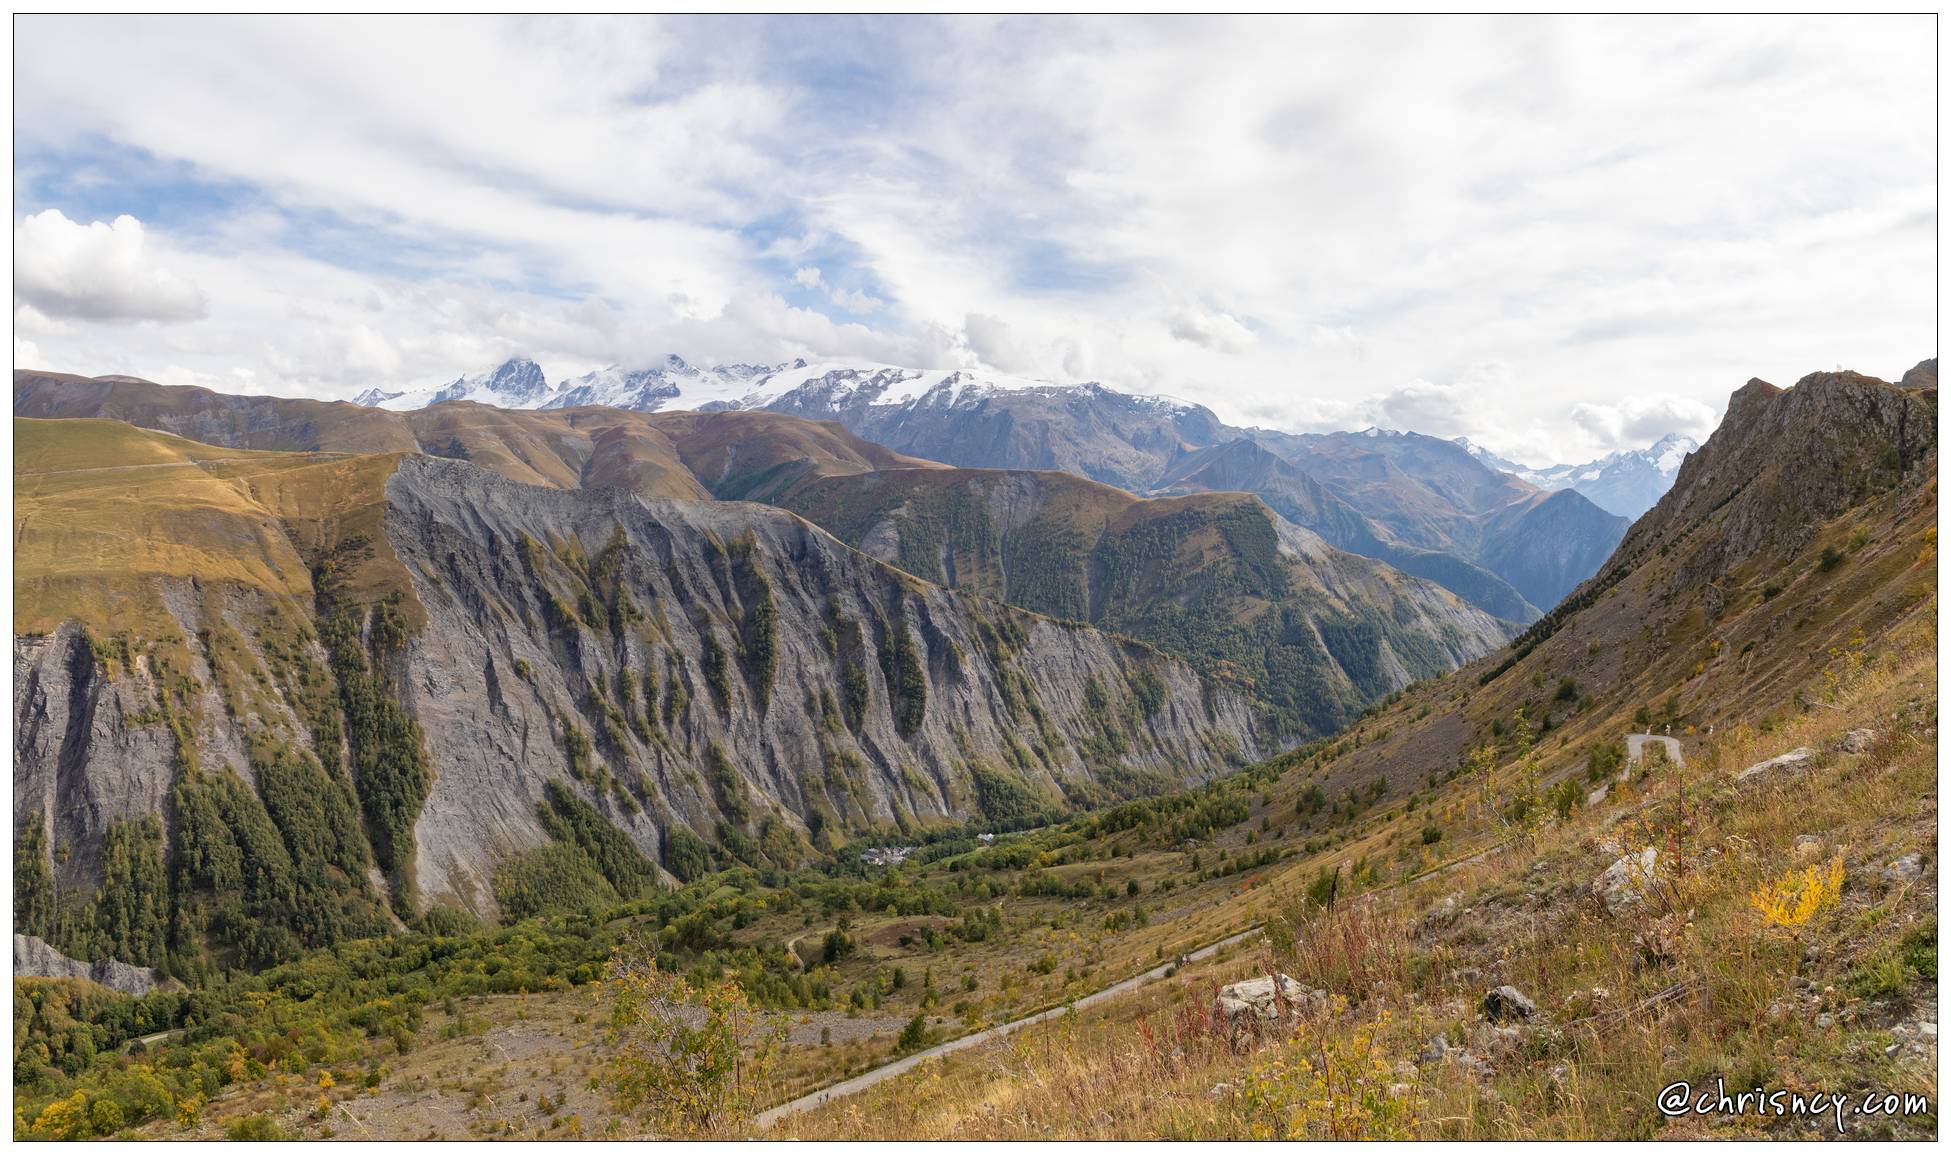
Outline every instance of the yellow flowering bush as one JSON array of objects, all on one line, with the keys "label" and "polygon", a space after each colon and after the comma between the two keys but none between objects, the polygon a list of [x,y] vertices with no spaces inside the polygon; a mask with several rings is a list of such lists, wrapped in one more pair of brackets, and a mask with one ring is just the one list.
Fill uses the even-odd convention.
[{"label": "yellow flowering bush", "polygon": [[1776,880],[1762,883],[1750,896],[1750,901],[1767,925],[1795,932],[1804,928],[1817,913],[1837,904],[1844,879],[1844,865],[1838,856],[1826,865],[1819,864],[1788,872]]},{"label": "yellow flowering bush", "polygon": [[1414,1089],[1406,1086],[1397,1094],[1392,1070],[1375,1036],[1388,1020],[1385,1015],[1342,1036],[1298,1039],[1255,1063],[1240,1080],[1235,1092],[1250,1138],[1261,1140],[1320,1139],[1357,1140],[1410,1138],[1416,1123]]}]

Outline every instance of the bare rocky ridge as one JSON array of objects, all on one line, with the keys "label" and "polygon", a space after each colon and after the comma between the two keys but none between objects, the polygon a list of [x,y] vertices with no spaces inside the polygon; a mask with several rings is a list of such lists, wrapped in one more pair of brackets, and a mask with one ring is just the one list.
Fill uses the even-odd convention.
[{"label": "bare rocky ridge", "polygon": [[[655,860],[670,822],[707,834],[738,810],[710,780],[713,747],[721,751],[748,792],[755,827],[769,813],[793,831],[980,815],[984,805],[978,775],[1004,773],[1055,799],[1131,772],[1179,783],[1263,752],[1245,703],[1225,692],[1207,693],[1187,666],[1127,641],[920,583],[848,549],[796,516],[746,503],[645,501],[612,490],[576,493],[516,485],[456,463],[412,457],[389,482],[388,539],[411,573],[429,623],[410,642],[404,703],[422,724],[438,773],[416,830],[421,898],[489,910],[491,868],[500,855],[544,842],[535,811],[545,783],[576,778],[562,739],[564,719],[597,737],[595,760],[643,792],[641,808],[589,789],[586,795]],[[550,620],[543,585],[565,588],[565,572],[535,580],[522,563],[520,540],[576,542],[594,558],[617,535],[622,544],[620,589],[649,615],[648,631],[618,636]],[[682,683],[690,704],[648,742],[629,730],[607,737],[595,695],[618,705],[624,669]],[[1088,755],[1102,722],[1085,700],[1093,678],[1122,706],[1139,671],[1155,674],[1164,692],[1159,706],[1127,735],[1128,750],[1109,758]],[[715,643],[735,666],[740,626],[762,598],[768,589],[777,637],[770,684],[761,696],[748,669],[711,684],[707,647]],[[881,657],[897,640],[874,625],[906,631],[925,671],[925,707],[919,724],[904,735]],[[823,713],[853,667],[865,673],[868,702],[856,728]],[[1000,648],[982,634],[1020,630],[1020,644]],[[1013,709],[1004,679],[1015,679],[1026,705]],[[1040,734],[1028,701],[1048,720]]]},{"label": "bare rocky ridge", "polygon": [[[1683,581],[1708,581],[1764,550],[1793,554],[1813,539],[1821,522],[1905,477],[1936,451],[1937,424],[1934,361],[1926,361],[1906,374],[1904,386],[1849,371],[1809,374],[1787,391],[1755,378],[1731,396],[1721,430],[1684,463],[1669,493],[1629,531],[1607,568],[1639,561],[1647,551],[1692,535],[1699,538],[1676,576]],[[1712,535],[1688,534],[1690,527],[1712,520]]]},{"label": "bare rocky ridge", "polygon": [[[673,827],[777,859],[878,826],[987,816],[1004,822],[1028,807],[1124,797],[1202,778],[1270,752],[1248,703],[1175,659],[1134,641],[930,585],[856,552],[795,515],[756,503],[646,499],[621,489],[558,489],[517,483],[462,462],[411,454],[386,481],[383,534],[406,575],[413,628],[391,674],[402,704],[421,727],[433,784],[413,828],[412,908],[446,903],[494,916],[496,866],[549,841],[536,809],[554,782],[592,805],[656,863]],[[73,622],[15,640],[15,812],[43,820],[61,901],[85,901],[101,883],[102,843],[112,822],[160,814],[171,839],[178,745],[157,708],[161,678],[141,649],[114,659]],[[281,692],[254,693],[235,653],[217,671],[212,645],[254,649],[269,595],[230,583],[159,580],[170,621],[158,626],[186,651],[197,690],[179,711],[194,765],[252,782],[251,735],[313,752],[313,734]],[[329,666],[318,639],[302,634],[292,643],[315,670]]]}]

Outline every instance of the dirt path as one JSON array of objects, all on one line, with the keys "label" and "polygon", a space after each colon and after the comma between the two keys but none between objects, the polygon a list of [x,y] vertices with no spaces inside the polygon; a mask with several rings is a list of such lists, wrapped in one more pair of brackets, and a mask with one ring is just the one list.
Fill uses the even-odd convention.
[{"label": "dirt path", "polygon": [[146,1048],[150,1047],[174,1035],[181,1033],[181,1029],[172,1029],[136,1038],[124,1043],[121,1049],[123,1053],[129,1053],[138,1042]]},{"label": "dirt path", "polygon": [[[1177,966],[1176,962],[1161,965],[1063,1005],[1056,1006],[1026,1017],[985,1029],[924,1050],[788,1102],[761,1114],[754,1120],[754,1131],[763,1131],[782,1118],[861,1091],[907,1071],[925,1061],[979,1045],[1014,1032],[1024,1027],[1053,1019],[1073,1008],[1083,1008],[1136,989],[1164,977]],[[1190,962],[1210,957],[1226,946],[1243,941],[1260,933],[1260,928],[1254,927],[1184,955],[1184,960]]]},{"label": "dirt path", "polygon": [[1684,767],[1685,763],[1681,753],[1680,743],[1678,739],[1668,736],[1638,733],[1626,735],[1628,762],[1637,762],[1641,760],[1645,743],[1652,742],[1664,745],[1669,760],[1677,766]]}]

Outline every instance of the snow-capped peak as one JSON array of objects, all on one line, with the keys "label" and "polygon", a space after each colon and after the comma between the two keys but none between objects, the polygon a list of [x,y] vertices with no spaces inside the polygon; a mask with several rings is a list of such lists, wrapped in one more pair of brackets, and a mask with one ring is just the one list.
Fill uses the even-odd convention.
[{"label": "snow-capped peak", "polygon": [[[464,376],[444,386],[404,391],[366,390],[352,399],[356,404],[408,411],[451,400],[467,400],[507,408],[552,409],[582,406],[603,406],[637,410],[759,408],[783,404],[797,412],[832,410],[854,405],[960,405],[997,392],[1038,388],[1104,388],[1095,383],[1074,386],[963,369],[917,369],[861,362],[810,362],[802,357],[783,364],[730,363],[713,367],[695,365],[674,354],[641,366],[611,365],[550,386],[534,362],[517,358],[487,372]],[[1166,397],[1133,397],[1135,401],[1176,410],[1194,408],[1186,403]]]},{"label": "snow-capped peak", "polygon": [[463,400],[505,408],[536,408],[549,398],[552,391],[541,369],[533,360],[513,358],[486,372],[465,375],[441,387],[403,392],[386,392],[371,388],[352,399],[357,404],[400,411],[415,410],[446,401]]},{"label": "snow-capped peak", "polygon": [[1486,464],[1548,490],[1574,488],[1602,508],[1622,516],[1636,517],[1657,502],[1670,486],[1688,454],[1699,448],[1696,440],[1678,433],[1665,435],[1646,449],[1622,450],[1585,463],[1529,468],[1501,457],[1463,437],[1453,440]]}]

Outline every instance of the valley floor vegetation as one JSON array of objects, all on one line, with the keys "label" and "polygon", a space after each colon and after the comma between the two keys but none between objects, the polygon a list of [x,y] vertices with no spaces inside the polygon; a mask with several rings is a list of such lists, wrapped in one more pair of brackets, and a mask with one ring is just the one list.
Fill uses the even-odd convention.
[{"label": "valley floor vegetation", "polygon": [[[848,1099],[780,1121],[770,1135],[816,1138],[1518,1138],[1805,1134],[1818,1120],[1659,1116],[1654,1095],[1673,1080],[1725,1077],[1730,1086],[1933,1091],[1935,1059],[1935,803],[1935,626],[1916,619],[1872,652],[1847,656],[1822,707],[1688,739],[1686,771],[1655,758],[1632,763],[1610,742],[1585,748],[1568,790],[1535,777],[1555,738],[1518,711],[1451,781],[1404,797],[1362,787],[1323,791],[1318,771],[1375,736],[1386,707],[1353,732],[1196,789],[979,841],[974,827],[932,831],[902,866],[867,867],[857,844],[804,872],[728,870],[605,909],[551,910],[496,929],[453,920],[440,932],[349,941],[271,969],[135,998],[75,980],[16,980],[16,1137],[397,1136],[504,1136],[747,1135],[755,1111],[950,1037],[1072,999],[1258,922],[1266,936],[1130,996],[935,1062]],[[1295,1028],[1245,1044],[1210,1009],[1217,984],[1275,971],[1327,995]],[[1502,1021],[1482,1006],[1486,990],[1518,987],[1536,1011]],[[1930,1135],[1935,1115],[1863,1121],[1861,1135]],[[1740,770],[1803,747],[1808,758],[1742,778]]]}]

